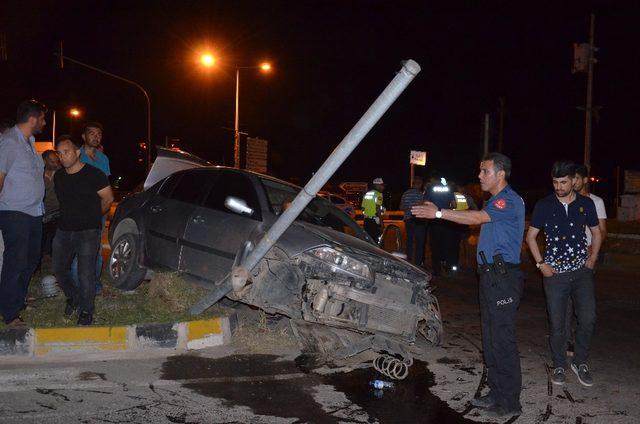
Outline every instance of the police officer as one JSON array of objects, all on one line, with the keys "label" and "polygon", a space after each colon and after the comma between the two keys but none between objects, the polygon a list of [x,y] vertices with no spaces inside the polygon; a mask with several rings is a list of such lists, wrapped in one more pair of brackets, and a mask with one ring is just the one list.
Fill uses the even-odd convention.
[{"label": "police officer", "polygon": [[487,153],[480,163],[479,178],[482,190],[492,194],[481,211],[440,209],[432,201],[412,208],[412,213],[418,217],[439,220],[446,220],[465,225],[481,225],[477,256],[480,276],[480,302],[484,359],[488,372],[489,393],[472,401],[472,405],[487,409],[489,416],[503,416],[520,414],[521,370],[515,332],[515,318],[523,290],[523,274],[519,268],[521,247],[524,230],[524,201],[507,183],[511,169],[511,160],[501,153]]},{"label": "police officer", "polygon": [[[453,250],[458,248],[458,236],[457,229],[453,223],[439,220],[429,224],[429,242],[431,254],[432,266],[432,271],[434,276],[440,276],[444,263],[447,268],[457,263],[457,255],[454,255]],[[444,177],[432,182],[430,189],[425,194],[425,199],[432,203],[440,209],[448,208],[452,208],[455,201],[454,194]]]},{"label": "police officer", "polygon": [[384,183],[382,178],[375,178],[373,181],[373,189],[368,191],[364,196],[361,206],[362,206],[364,218],[364,230],[378,243],[382,229],[382,216],[384,212],[383,203],[383,199]]}]

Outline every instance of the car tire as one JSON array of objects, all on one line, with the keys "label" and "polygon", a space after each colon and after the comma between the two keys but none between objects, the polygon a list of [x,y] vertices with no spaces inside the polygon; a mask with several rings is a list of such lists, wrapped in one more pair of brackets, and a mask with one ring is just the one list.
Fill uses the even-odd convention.
[{"label": "car tire", "polygon": [[140,244],[136,234],[129,233],[125,233],[114,243],[108,262],[108,271],[110,280],[113,286],[122,290],[133,290],[141,284],[147,273],[147,268],[139,265],[138,260]]}]

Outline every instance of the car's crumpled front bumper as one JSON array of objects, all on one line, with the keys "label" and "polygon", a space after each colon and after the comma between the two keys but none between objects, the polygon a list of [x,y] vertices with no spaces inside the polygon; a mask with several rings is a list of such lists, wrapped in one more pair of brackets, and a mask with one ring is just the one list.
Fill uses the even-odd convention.
[{"label": "car's crumpled front bumper", "polygon": [[372,272],[369,279],[358,278],[339,272],[308,255],[301,255],[296,261],[305,278],[306,282],[302,295],[302,313],[304,321],[346,330],[359,335],[359,337],[339,335],[342,346],[335,345],[337,356],[350,356],[366,349],[371,349],[405,357],[409,356],[407,347],[415,342],[417,334],[421,334],[434,345],[440,343],[442,332],[442,323],[437,299],[431,292],[428,274],[418,272],[408,267],[402,267],[395,263],[385,263],[386,259],[371,257],[359,257],[370,265]]}]

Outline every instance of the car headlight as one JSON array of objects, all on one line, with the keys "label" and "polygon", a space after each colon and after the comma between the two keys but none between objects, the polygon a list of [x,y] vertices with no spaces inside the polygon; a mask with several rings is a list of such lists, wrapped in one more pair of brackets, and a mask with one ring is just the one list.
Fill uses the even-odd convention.
[{"label": "car headlight", "polygon": [[333,272],[338,270],[343,271],[349,274],[367,279],[371,279],[371,272],[368,266],[364,263],[347,255],[344,253],[330,247],[325,246],[309,250],[307,253],[327,264],[330,265]]}]

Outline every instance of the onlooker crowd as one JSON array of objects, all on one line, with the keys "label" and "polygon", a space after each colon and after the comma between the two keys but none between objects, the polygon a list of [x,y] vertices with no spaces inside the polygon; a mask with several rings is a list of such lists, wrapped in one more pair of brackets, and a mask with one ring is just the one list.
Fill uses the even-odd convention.
[{"label": "onlooker crowd", "polygon": [[[41,133],[46,124],[47,107],[35,100],[26,100],[18,106],[16,124],[0,121],[0,313],[4,322],[11,326],[25,325],[19,313],[25,309],[28,285],[44,253],[52,256],[54,272],[67,297],[66,317],[78,311],[78,325],[89,325],[93,322],[94,300],[102,266],[101,249],[101,236],[105,222],[105,216],[113,201],[113,195],[108,179],[110,172],[108,157],[102,151],[102,125],[95,122],[86,124],[82,137],[84,144],[81,148],[71,136],[59,136],[54,149],[38,154],[35,144],[35,136]],[[77,270],[73,278],[72,263],[77,263]]]}]

